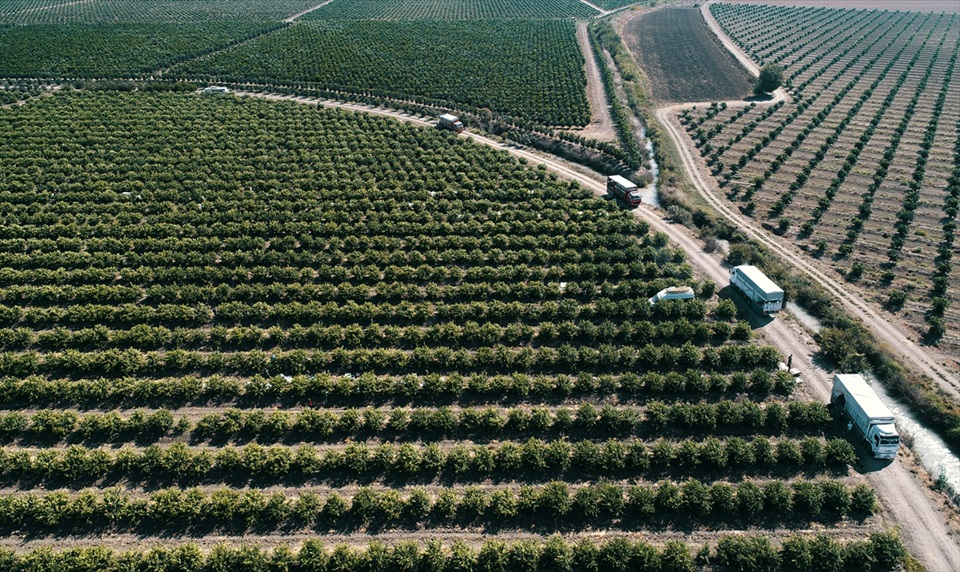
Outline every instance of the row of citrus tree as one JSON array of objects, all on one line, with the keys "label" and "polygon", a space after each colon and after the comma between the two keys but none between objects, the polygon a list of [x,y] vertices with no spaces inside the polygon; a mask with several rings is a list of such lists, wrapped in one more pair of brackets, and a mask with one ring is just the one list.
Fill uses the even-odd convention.
[{"label": "row of citrus tree", "polygon": [[810,569],[887,571],[900,569],[907,555],[897,531],[879,531],[860,541],[841,541],[826,534],[789,536],[777,549],[769,537],[760,535],[722,535],[715,546],[692,547],[679,541],[670,541],[659,547],[645,541],[618,537],[598,542],[590,538],[566,539],[556,534],[544,540],[487,540],[477,548],[458,540],[446,545],[439,540],[401,541],[391,546],[373,540],[361,548],[345,544],[325,545],[321,539],[309,539],[295,552],[286,543],[271,550],[248,544],[237,547],[218,545],[207,553],[194,543],[171,548],[158,547],[145,552],[117,552],[102,546],[77,548],[55,551],[43,547],[20,555],[8,550],[0,551],[0,566],[15,572],[40,572],[44,571],[81,572],[121,569],[149,569],[156,572],[227,570],[235,572],[266,572],[276,570],[303,572],[346,572],[360,570],[375,572],[398,572],[416,570],[427,572],[480,570],[494,572],[570,572],[586,570],[629,570],[637,572],[691,572],[709,570],[715,565],[742,572],[791,572]]},{"label": "row of citrus tree", "polygon": [[152,412],[136,411],[124,418],[115,412],[82,414],[69,409],[43,409],[29,415],[20,412],[0,413],[0,439],[7,441],[79,441],[121,442],[135,440],[139,443],[181,434],[193,441],[257,440],[262,442],[281,441],[338,441],[373,436],[397,440],[415,439],[425,435],[450,438],[495,439],[526,434],[539,435],[571,435],[590,434],[593,438],[642,434],[649,436],[696,432],[745,434],[819,431],[827,428],[832,416],[821,403],[790,402],[788,407],[776,401],[761,405],[755,402],[723,400],[717,403],[678,403],[648,402],[641,408],[583,403],[576,408],[565,407],[459,408],[351,408],[340,411],[305,409],[297,412],[231,408],[218,412],[205,414],[194,423],[187,414],[178,419],[166,408]]},{"label": "row of citrus tree", "polygon": [[863,484],[851,487],[838,480],[769,482],[761,486],[748,480],[734,486],[724,482],[710,484],[691,479],[680,484],[663,480],[654,486],[601,484],[572,488],[561,481],[539,486],[485,490],[477,486],[431,490],[419,486],[403,496],[398,490],[363,487],[347,498],[334,491],[323,498],[312,492],[302,492],[294,498],[282,492],[266,494],[259,490],[218,489],[213,491],[169,489],[142,496],[130,495],[115,487],[102,492],[86,490],[72,496],[64,492],[36,493],[0,496],[0,530],[46,533],[82,526],[85,530],[138,531],[192,531],[295,530],[310,527],[338,530],[366,527],[395,528],[444,527],[454,525],[536,529],[592,527],[657,528],[673,523],[709,521],[715,526],[808,522],[829,522],[849,515],[861,519],[870,516],[877,506],[872,489]]},{"label": "row of citrus tree", "polygon": [[809,473],[842,470],[856,462],[856,453],[848,441],[841,439],[771,439],[761,436],[748,441],[739,437],[673,441],[661,439],[652,444],[637,440],[578,441],[530,439],[524,442],[505,441],[488,445],[421,443],[352,443],[345,446],[318,447],[304,444],[297,446],[247,444],[243,447],[192,448],[180,442],[167,446],[152,445],[144,449],[125,447],[115,451],[73,445],[63,450],[0,449],[0,479],[10,483],[68,483],[73,487],[96,481],[158,482],[218,482],[281,481],[320,482],[342,479],[432,479],[484,480],[490,478],[521,478],[544,481],[549,477],[583,478],[655,476],[665,474],[688,474],[693,470],[723,474],[765,474],[804,471]]}]

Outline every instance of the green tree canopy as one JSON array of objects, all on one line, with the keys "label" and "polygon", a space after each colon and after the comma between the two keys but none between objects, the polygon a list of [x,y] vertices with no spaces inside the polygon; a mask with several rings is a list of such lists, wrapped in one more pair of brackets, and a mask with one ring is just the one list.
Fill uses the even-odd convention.
[{"label": "green tree canopy", "polygon": [[783,69],[777,64],[767,63],[761,69],[757,82],[754,84],[753,91],[755,95],[761,95],[767,93],[773,92],[783,84]]}]

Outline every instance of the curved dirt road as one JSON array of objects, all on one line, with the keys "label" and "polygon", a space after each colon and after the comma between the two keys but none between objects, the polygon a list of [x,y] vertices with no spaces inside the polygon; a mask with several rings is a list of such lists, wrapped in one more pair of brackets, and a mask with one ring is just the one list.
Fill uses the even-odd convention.
[{"label": "curved dirt road", "polygon": [[[856,293],[851,291],[799,251],[771,237],[751,219],[726,203],[702,159],[692,152],[679,125],[673,120],[675,111],[685,106],[674,106],[656,110],[656,116],[677,148],[686,171],[702,196],[710,206],[736,224],[753,239],[761,243],[819,284],[843,304],[846,310],[861,319],[881,342],[897,353],[899,358],[937,383],[953,396],[960,399],[960,382],[950,371],[944,368],[925,350],[901,333],[903,329],[891,324]],[[899,460],[881,470],[867,474],[885,509],[902,527],[902,534],[911,552],[931,570],[960,571],[960,547],[945,525],[943,518],[933,506],[925,485],[910,473],[903,460]],[[806,357],[801,362],[811,365],[809,346],[798,342],[797,336],[771,324],[764,328],[765,336],[782,352]],[[707,23],[722,42],[751,73],[758,74],[760,69],[720,30],[706,3],[701,9]],[[802,371],[813,397],[826,402],[830,394],[830,379],[820,371],[812,378]],[[776,95],[778,99],[785,96],[781,88]],[[743,102],[726,102],[730,105],[742,105]]]},{"label": "curved dirt road", "polygon": [[[712,178],[701,174],[709,171],[701,159],[691,153],[680,128],[671,121],[671,107],[657,110],[657,119],[666,129],[680,152],[684,165],[698,190],[711,206],[745,231],[754,239],[762,243],[823,287],[842,303],[848,311],[863,321],[873,334],[900,358],[905,363],[926,376],[955,399],[960,399],[960,377],[939,363],[935,353],[920,346],[902,333],[910,330],[895,317],[883,315],[869,304],[856,292],[797,249],[788,247],[762,229],[753,218],[744,216],[734,207],[726,203]],[[716,0],[711,0],[699,8],[705,21],[724,46],[754,75],[759,75],[759,67],[722,30],[708,8]],[[786,97],[781,87],[775,94],[776,97]],[[731,107],[743,102],[727,102]]]},{"label": "curved dirt road", "polygon": [[710,11],[708,6],[716,0],[709,0],[700,7],[701,14],[708,26],[727,49],[753,76],[758,77],[760,69],[741,48],[724,33]]},{"label": "curved dirt road", "polygon": [[906,327],[898,324],[891,318],[883,316],[858,294],[797,248],[784,244],[772,237],[753,219],[743,215],[733,206],[726,202],[716,184],[709,175],[705,175],[707,168],[702,159],[691,152],[684,138],[684,134],[672,117],[673,108],[663,108],[656,111],[656,116],[677,147],[684,166],[701,195],[712,208],[734,223],[752,239],[762,244],[822,287],[852,315],[860,319],[876,338],[908,366],[926,376],[956,399],[960,399],[960,381],[955,374],[941,365],[930,353],[904,334]]}]

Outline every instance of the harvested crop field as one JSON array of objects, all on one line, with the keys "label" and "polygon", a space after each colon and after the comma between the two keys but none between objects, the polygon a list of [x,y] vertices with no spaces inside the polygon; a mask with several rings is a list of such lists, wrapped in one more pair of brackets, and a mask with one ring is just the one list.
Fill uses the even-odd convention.
[{"label": "harvested crop field", "polygon": [[719,43],[716,37],[708,30],[698,9],[692,8],[669,8],[653,11],[631,20],[624,29],[624,38],[651,81],[654,98],[662,102],[689,102],[739,99],[749,95],[753,81],[752,77]]}]

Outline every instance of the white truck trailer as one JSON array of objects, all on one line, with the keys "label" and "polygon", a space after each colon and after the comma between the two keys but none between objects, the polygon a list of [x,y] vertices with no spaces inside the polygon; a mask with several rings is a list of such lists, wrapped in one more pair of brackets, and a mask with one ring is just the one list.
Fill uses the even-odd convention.
[{"label": "white truck trailer", "polygon": [[626,178],[619,175],[608,176],[607,183],[607,190],[610,195],[625,202],[628,206],[633,207],[639,206],[642,202],[641,195],[638,186]]},{"label": "white truck trailer", "polygon": [[460,133],[464,131],[464,126],[463,124],[456,115],[448,114],[439,115],[438,125],[440,128],[447,129]]},{"label": "white truck trailer", "polygon": [[664,289],[660,291],[654,296],[648,299],[649,304],[652,306],[660,301],[669,300],[686,300],[695,298],[695,294],[693,288],[688,286],[682,287],[677,286]]},{"label": "white truck trailer", "polygon": [[784,299],[784,291],[758,269],[754,266],[748,265],[735,266],[731,271],[731,285],[743,294],[757,309],[763,315],[768,315],[781,311]]},{"label": "white truck trailer", "polygon": [[831,404],[843,413],[848,422],[848,427],[856,431],[868,444],[875,458],[882,459],[892,459],[896,457],[899,447],[900,439],[895,426],[895,418],[891,411],[881,400],[860,374],[836,374],[833,379],[833,388],[831,398]]}]

